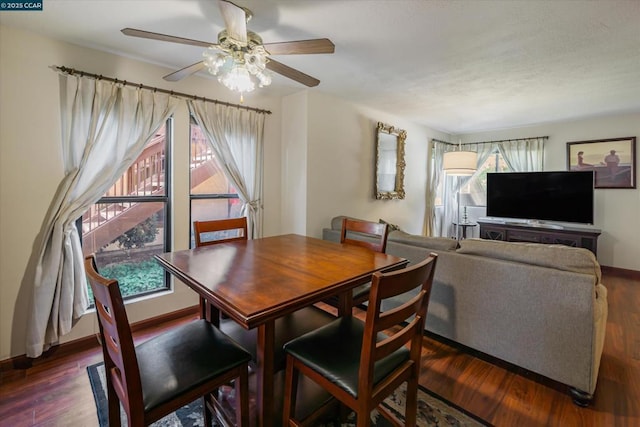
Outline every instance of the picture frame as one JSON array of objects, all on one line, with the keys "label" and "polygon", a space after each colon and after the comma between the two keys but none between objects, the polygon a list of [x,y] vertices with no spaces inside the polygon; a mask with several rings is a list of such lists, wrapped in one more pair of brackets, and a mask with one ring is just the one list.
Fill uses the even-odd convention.
[{"label": "picture frame", "polygon": [[595,170],[595,188],[624,189],[636,189],[636,137],[617,138],[583,141],[567,142],[567,170],[571,171],[578,170]]}]

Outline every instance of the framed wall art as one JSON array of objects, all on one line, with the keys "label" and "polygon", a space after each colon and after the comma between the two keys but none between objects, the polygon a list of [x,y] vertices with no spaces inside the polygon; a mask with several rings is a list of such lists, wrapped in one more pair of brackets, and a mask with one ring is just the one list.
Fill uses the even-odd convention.
[{"label": "framed wall art", "polygon": [[595,188],[609,188],[632,189],[636,188],[635,168],[636,164],[636,137],[618,138],[584,141],[567,142],[567,170],[595,170]]}]

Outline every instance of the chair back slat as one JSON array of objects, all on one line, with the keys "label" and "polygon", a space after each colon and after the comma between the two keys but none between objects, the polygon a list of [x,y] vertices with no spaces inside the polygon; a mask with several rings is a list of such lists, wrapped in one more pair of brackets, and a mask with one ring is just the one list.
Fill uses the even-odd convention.
[{"label": "chair back slat", "polygon": [[419,304],[421,304],[424,297],[423,291],[421,291],[406,302],[399,306],[381,313],[378,320],[376,323],[376,328],[378,332],[383,331],[401,323],[414,316],[419,309]]},{"label": "chair back slat", "polygon": [[[217,220],[203,221],[194,221],[193,224],[195,239],[195,243],[196,247],[223,243],[233,241],[248,239],[247,232],[247,221],[246,217],[241,217],[239,218],[234,218]],[[239,231],[234,236],[229,236],[229,233],[222,237],[213,236],[213,239],[203,239],[203,235],[207,235],[224,231],[229,232],[235,230]]]},{"label": "chair back slat", "polygon": [[[139,369],[132,335],[118,281],[101,276],[98,272],[94,255],[90,255],[85,258],[84,264],[87,277],[93,293],[102,341],[106,380],[111,382],[118,396],[128,413],[130,408],[126,407],[130,401],[142,403],[142,389]],[[141,407],[140,413],[144,412]]]},{"label": "chair back slat", "polygon": [[385,223],[377,223],[375,222],[344,218],[342,224],[340,242],[366,247],[377,252],[385,253],[388,237],[388,225]]},{"label": "chair back slat", "polygon": [[419,331],[420,322],[420,318],[414,318],[409,324],[383,341],[377,342],[372,353],[372,358],[375,360],[379,360],[391,354],[411,341],[417,330]]}]

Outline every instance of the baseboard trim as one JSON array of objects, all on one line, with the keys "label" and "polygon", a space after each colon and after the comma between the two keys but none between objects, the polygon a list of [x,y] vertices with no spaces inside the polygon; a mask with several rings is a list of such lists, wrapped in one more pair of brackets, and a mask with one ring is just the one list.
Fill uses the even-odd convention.
[{"label": "baseboard trim", "polygon": [[[0,361],[0,374],[14,370],[25,370],[41,364],[47,362],[75,353],[101,346],[95,334],[86,337],[60,344],[52,347],[37,358],[30,358],[25,355],[21,355]],[[136,332],[153,326],[157,326],[167,322],[198,314],[200,307],[196,305],[137,322],[131,325],[132,332]]]},{"label": "baseboard trim", "polygon": [[601,270],[603,274],[605,274],[623,278],[633,280],[640,280],[640,271],[625,269],[614,267],[601,265]]}]

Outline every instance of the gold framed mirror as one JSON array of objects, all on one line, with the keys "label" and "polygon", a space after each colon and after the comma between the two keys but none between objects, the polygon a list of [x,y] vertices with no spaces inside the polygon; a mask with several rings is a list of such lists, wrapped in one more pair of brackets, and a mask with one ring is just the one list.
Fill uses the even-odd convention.
[{"label": "gold framed mirror", "polygon": [[404,170],[406,164],[404,158],[404,148],[406,137],[406,131],[378,121],[376,132],[376,154],[375,197],[380,200],[401,199],[405,199],[404,182]]}]

